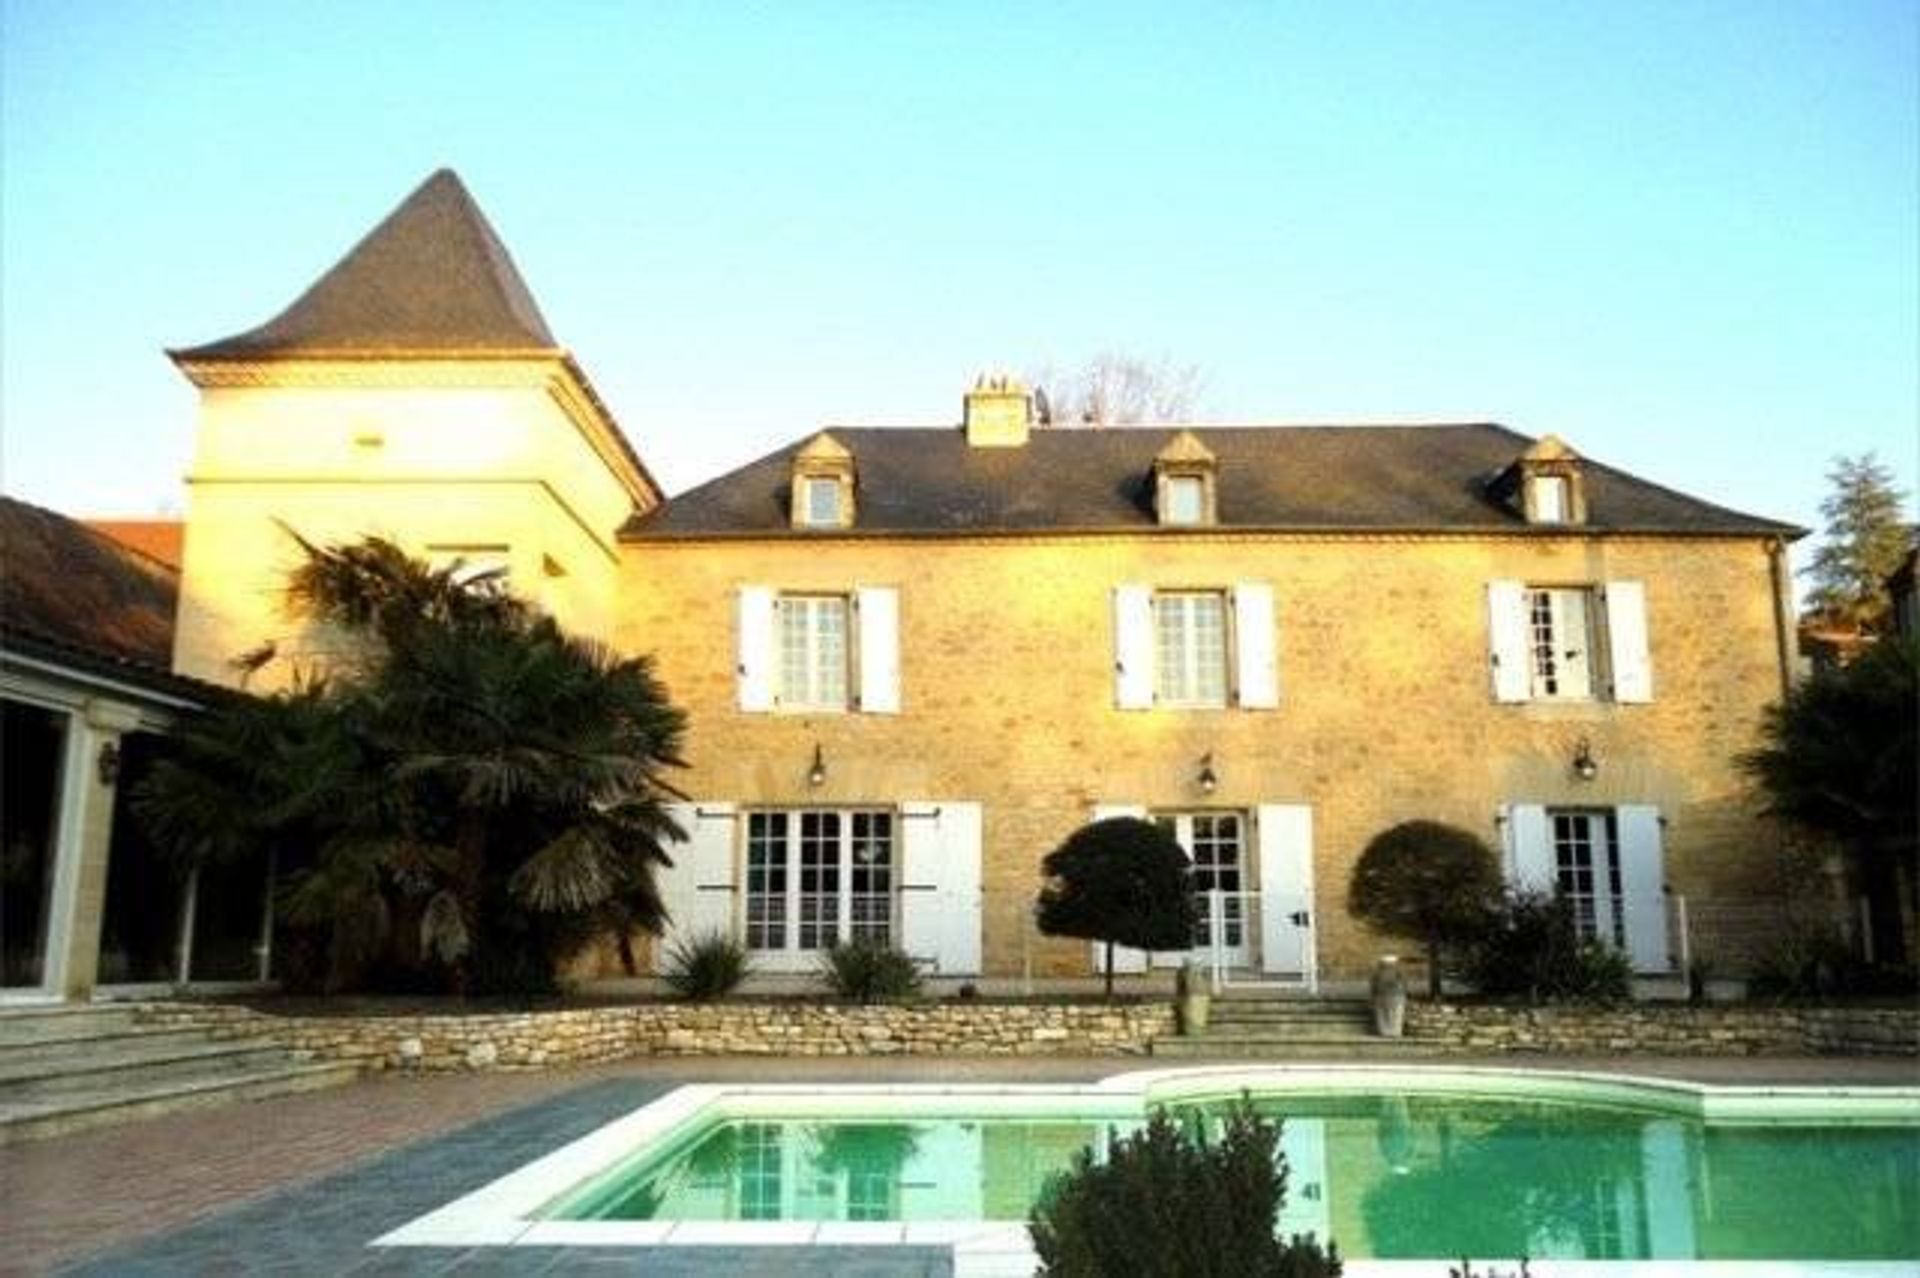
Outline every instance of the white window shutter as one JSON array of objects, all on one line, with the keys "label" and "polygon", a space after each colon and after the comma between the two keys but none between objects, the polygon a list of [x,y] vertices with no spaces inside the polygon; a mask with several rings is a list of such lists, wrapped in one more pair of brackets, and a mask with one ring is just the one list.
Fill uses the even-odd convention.
[{"label": "white window shutter", "polygon": [[1279,699],[1276,663],[1276,637],[1273,592],[1271,586],[1264,583],[1240,583],[1234,587],[1234,615],[1239,705],[1245,708],[1264,709],[1277,707]]},{"label": "white window shutter", "polygon": [[1664,888],[1663,839],[1659,808],[1646,805],[1623,805],[1615,810],[1621,867],[1622,909],[1627,951],[1635,972],[1665,972],[1670,970],[1666,898]]},{"label": "white window shutter", "polygon": [[894,714],[900,711],[899,628],[898,590],[890,587],[860,587],[857,592],[857,622],[859,642],[859,707],[863,712]]},{"label": "white window shutter", "polygon": [[656,972],[665,970],[674,945],[714,934],[734,936],[734,901],[736,885],[734,859],[736,808],[732,803],[705,802],[665,804],[665,809],[686,834],[686,841],[664,847],[674,863],[671,868],[656,868],[656,883],[669,920],[653,947]]},{"label": "white window shutter", "polygon": [[975,975],[981,971],[982,897],[982,808],[979,803],[914,801],[900,804],[902,862],[900,904],[902,948],[914,958],[928,962],[940,976]]},{"label": "white window shutter", "polygon": [[[1113,969],[1116,974],[1145,972],[1148,965],[1148,956],[1146,951],[1115,945]],[[1142,805],[1104,804],[1094,806],[1090,822],[1122,817],[1147,818],[1147,808]],[[1093,969],[1096,974],[1105,974],[1107,945],[1103,942],[1091,942]]]},{"label": "white window shutter", "polygon": [[1506,863],[1506,875],[1510,885],[1518,890],[1547,894],[1555,893],[1557,883],[1551,835],[1545,807],[1541,805],[1514,804],[1506,806],[1503,839]]},{"label": "white window shutter", "polygon": [[1314,900],[1313,875],[1313,815],[1311,806],[1262,804],[1255,811],[1260,898],[1261,968],[1266,973],[1286,973],[1312,977],[1315,958],[1312,945]]},{"label": "white window shutter", "polygon": [[752,712],[772,710],[774,701],[772,669],[774,654],[774,593],[769,587],[748,585],[739,588],[737,613],[737,665],[739,710]]},{"label": "white window shutter", "polygon": [[1605,588],[1605,608],[1614,700],[1626,703],[1647,703],[1653,700],[1652,678],[1644,585],[1640,581],[1609,581]]},{"label": "white window shutter", "polygon": [[1528,701],[1531,685],[1525,584],[1517,581],[1496,580],[1488,583],[1490,658],[1494,699],[1503,703]]},{"label": "white window shutter", "polygon": [[1151,707],[1154,688],[1152,594],[1148,586],[1129,584],[1116,587],[1114,591],[1115,635],[1116,706],[1122,709],[1146,709]]}]

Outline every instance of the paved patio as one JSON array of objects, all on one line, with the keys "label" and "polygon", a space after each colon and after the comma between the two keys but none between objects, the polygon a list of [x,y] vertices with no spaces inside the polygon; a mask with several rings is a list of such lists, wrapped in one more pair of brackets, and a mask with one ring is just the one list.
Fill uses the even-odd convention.
[{"label": "paved patio", "polygon": [[[746,1079],[789,1082],[972,1081],[1088,1081],[1155,1063],[1130,1059],[882,1058],[842,1060],[752,1058],[629,1062],[586,1070],[410,1078],[380,1075],[343,1088],[197,1112],[9,1148],[0,1155],[0,1272],[111,1274],[567,1274],[643,1266],[649,1275],[948,1275],[952,1267],[945,1249],[865,1248],[368,1249],[367,1241],[683,1083]],[[1507,1058],[1445,1062],[1624,1072],[1722,1083],[1920,1085],[1920,1064],[1902,1059]]]}]

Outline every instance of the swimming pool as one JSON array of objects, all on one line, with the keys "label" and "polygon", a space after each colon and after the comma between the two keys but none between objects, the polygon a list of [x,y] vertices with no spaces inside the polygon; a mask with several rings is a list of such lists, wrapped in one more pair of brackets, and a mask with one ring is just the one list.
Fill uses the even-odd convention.
[{"label": "swimming pool", "polygon": [[1354,1259],[1552,1258],[1607,1261],[1694,1260],[1920,1261],[1920,1089],[1728,1088],[1605,1076],[1498,1069],[1323,1067],[1151,1071],[1080,1087],[698,1087],[684,1088],[378,1241],[384,1243],[947,1242],[991,1237],[1004,1250],[1022,1245],[1025,1214],[1047,1178],[1161,1104],[1200,1123],[1244,1090],[1263,1112],[1281,1118],[1292,1185],[1280,1227],[1332,1238]]}]

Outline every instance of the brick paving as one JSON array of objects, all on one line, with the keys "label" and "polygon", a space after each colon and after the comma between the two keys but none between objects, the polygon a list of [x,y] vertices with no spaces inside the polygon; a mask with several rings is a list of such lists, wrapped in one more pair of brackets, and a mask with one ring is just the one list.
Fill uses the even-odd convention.
[{"label": "brick paving", "polygon": [[[289,1274],[570,1273],[643,1265],[649,1275],[947,1274],[951,1263],[931,1249],[516,1249],[369,1251],[365,1242],[678,1085],[694,1081],[1067,1081],[1096,1079],[1155,1061],[949,1058],[827,1060],[751,1058],[628,1062],[589,1069],[404,1078],[385,1074],[337,1089],[199,1111],[0,1150],[0,1273],[193,1274],[276,1272]],[[1474,1063],[1631,1073],[1729,1083],[1920,1084],[1920,1067],[1913,1061],[1844,1059],[1603,1059],[1511,1057]]]}]

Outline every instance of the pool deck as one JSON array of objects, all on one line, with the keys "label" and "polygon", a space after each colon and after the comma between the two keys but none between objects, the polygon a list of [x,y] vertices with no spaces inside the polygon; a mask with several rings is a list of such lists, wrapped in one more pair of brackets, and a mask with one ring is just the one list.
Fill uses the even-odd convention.
[{"label": "pool deck", "polygon": [[[421,1077],[375,1076],[342,1088],[211,1109],[12,1147],[0,1152],[0,1273],[173,1274],[572,1274],[632,1269],[641,1261],[648,1275],[822,1276],[950,1275],[952,1256],[945,1248],[782,1247],[371,1249],[370,1240],[682,1084],[720,1082],[1088,1082],[1159,1063],[1143,1058],[752,1058],[633,1060],[591,1069]],[[1555,1057],[1448,1058],[1446,1064],[1608,1072],[1724,1084],[1920,1085],[1920,1063],[1903,1059]],[[1182,1058],[1181,1067],[1231,1062]]]}]

